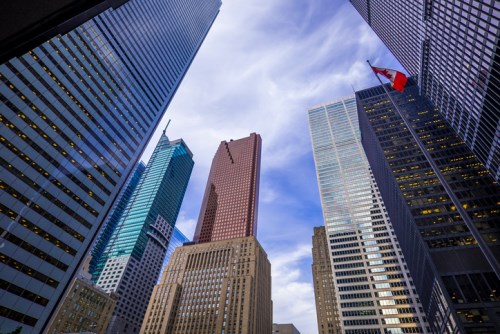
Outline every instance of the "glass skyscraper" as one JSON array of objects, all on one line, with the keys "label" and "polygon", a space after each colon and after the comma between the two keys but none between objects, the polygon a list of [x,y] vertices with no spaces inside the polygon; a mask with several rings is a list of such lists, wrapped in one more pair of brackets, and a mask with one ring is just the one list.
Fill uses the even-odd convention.
[{"label": "glass skyscraper", "polygon": [[[168,245],[168,247],[163,263],[161,271],[162,274],[165,269],[171,256],[177,247],[180,247],[185,243],[192,241],[186,237],[177,227],[175,227]],[[159,275],[157,283],[161,282],[160,281],[161,275]]]},{"label": "glass skyscraper", "polygon": [[256,238],[258,195],[260,172],[261,136],[252,132],[249,137],[221,142],[213,160],[199,217],[194,242],[177,248],[172,255],[159,283],[154,287],[141,329],[141,333],[165,333],[176,334],[207,333],[243,334],[272,333],[271,272],[271,266],[266,253]]},{"label": "glass skyscraper", "polygon": [[[500,188],[477,158],[440,115],[430,101],[419,94],[419,89],[414,80],[409,79],[403,94],[392,90],[391,95],[430,156],[428,161],[381,86],[360,91],[356,94],[363,145],[406,260],[433,333],[497,333],[499,328],[500,286],[499,274],[500,244]],[[455,196],[471,222],[457,208],[451,197]],[[443,176],[443,180],[439,178],[430,166],[432,162]],[[446,190],[444,181],[450,186],[451,196]]]},{"label": "glass skyscraper", "polygon": [[377,184],[371,171],[361,143],[355,97],[349,97],[314,107],[309,110],[309,122],[318,181],[328,242],[330,251],[337,304],[338,319],[342,333],[348,334],[367,333],[371,334],[402,333],[429,333],[423,310],[387,213]]},{"label": "glass skyscraper", "polygon": [[500,181],[500,114],[498,110],[500,103],[500,49],[499,45],[500,21],[500,6],[498,1],[490,0],[429,0],[404,2],[393,0],[350,0],[353,5],[410,74],[417,75],[421,91],[425,96],[429,97],[438,111],[473,151],[497,181]]},{"label": "glass skyscraper", "polygon": [[139,182],[139,181],[145,170],[145,164],[141,161],[134,169],[131,176],[123,188],[109,215],[104,224],[104,226],[100,233],[97,241],[93,247],[91,254],[91,257],[89,265],[89,273],[92,274],[94,283],[98,279],[103,268],[104,262],[99,262],[120,220]]},{"label": "glass skyscraper", "polygon": [[194,163],[192,159],[192,154],[182,140],[170,141],[164,133],[159,141],[145,170],[106,248],[98,262],[102,270],[96,283],[107,292],[116,292],[119,297],[111,322],[106,333],[135,333],[139,331],[151,292],[161,272],[162,266]]},{"label": "glass skyscraper", "polygon": [[199,216],[194,238],[195,243],[207,242],[247,236],[256,236],[258,211],[258,203],[260,172],[261,136],[252,132],[249,137],[221,142],[213,159]]},{"label": "glass skyscraper", "polygon": [[[140,162],[135,168],[131,177],[127,182],[104,225],[104,227],[99,235],[98,240],[94,246],[91,253],[92,255],[89,267],[89,271],[93,276],[93,280],[97,281],[104,266],[105,262],[99,260],[102,256],[124,212],[133,194],[146,167],[144,163]],[[171,255],[176,248],[181,246],[185,243],[190,241],[176,226],[173,231],[163,263],[161,273],[166,266]],[[159,275],[158,280],[161,279]]]},{"label": "glass skyscraper", "polygon": [[218,13],[221,4],[220,0],[188,1],[131,0],[116,9],[109,9],[64,35],[58,35],[23,55],[10,60],[0,66],[0,222],[0,331],[10,331],[21,325],[26,333],[39,333],[44,330],[60,299],[87,253],[115,198],[133,169]]}]

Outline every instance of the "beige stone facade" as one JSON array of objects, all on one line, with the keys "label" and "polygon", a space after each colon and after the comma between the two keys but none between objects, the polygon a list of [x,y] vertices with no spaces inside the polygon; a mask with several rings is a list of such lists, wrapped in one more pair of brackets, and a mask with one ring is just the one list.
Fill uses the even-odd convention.
[{"label": "beige stone facade", "polygon": [[335,293],[335,289],[333,275],[326,234],[325,227],[315,227],[312,240],[313,244],[312,252],[313,256],[313,262],[312,267],[314,287],[318,327],[318,334],[334,334],[341,333],[340,329],[339,318]]},{"label": "beige stone facade", "polygon": [[190,245],[177,248],[171,257],[160,283],[154,288],[141,329],[141,333],[184,334],[233,333],[249,334],[256,333],[272,333],[271,268],[267,255],[254,236],[214,242]]},{"label": "beige stone facade", "polygon": [[47,332],[48,334],[69,333],[104,333],[108,325],[117,301],[116,295],[107,293],[92,283],[87,275],[81,273],[74,281],[63,301]]}]

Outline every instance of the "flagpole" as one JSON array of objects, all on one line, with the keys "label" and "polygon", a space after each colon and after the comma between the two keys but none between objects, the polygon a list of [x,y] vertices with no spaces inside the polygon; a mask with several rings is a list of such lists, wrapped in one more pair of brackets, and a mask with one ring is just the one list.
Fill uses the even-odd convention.
[{"label": "flagpole", "polygon": [[372,66],[369,60],[367,60],[371,70],[377,78],[385,92],[391,102],[415,141],[427,160],[436,176],[440,181],[445,190],[472,235],[476,240],[479,246],[495,273],[500,279],[500,265],[498,261],[491,252],[488,246],[476,228],[473,222],[460,202],[432,157],[423,144],[415,130],[411,125],[408,119],[401,111],[393,99],[386,87],[382,82],[378,74],[373,71]]}]

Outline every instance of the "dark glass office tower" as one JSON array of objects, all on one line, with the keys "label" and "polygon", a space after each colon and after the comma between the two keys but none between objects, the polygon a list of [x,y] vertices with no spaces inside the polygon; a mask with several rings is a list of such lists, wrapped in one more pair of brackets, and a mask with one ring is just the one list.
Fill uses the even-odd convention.
[{"label": "dark glass office tower", "polygon": [[91,253],[91,257],[89,265],[89,273],[92,274],[93,280],[95,283],[99,277],[105,263],[101,261],[99,262],[125,210],[138,184],[140,179],[144,172],[146,167],[142,160],[134,169],[131,176],[124,187],[113,207],[100,233],[97,241],[94,245]]},{"label": "dark glass office tower", "polygon": [[20,56],[35,47],[47,40],[59,34],[64,34],[75,28],[86,21],[90,18],[110,8],[117,8],[129,0],[67,0],[61,1],[45,0],[41,0],[34,2],[30,0],[20,0],[16,1],[0,2],[0,13],[2,13],[2,20],[0,20],[0,64],[15,56]]},{"label": "dark glass office tower", "polygon": [[479,1],[464,0],[412,1],[403,2],[392,0],[350,0],[353,5],[410,74],[417,75],[422,93],[431,99],[438,111],[473,151],[497,181],[500,181],[500,114],[498,110],[500,103],[500,49],[499,45],[500,21],[500,2],[491,0]]},{"label": "dark glass office tower", "polygon": [[139,158],[218,13],[221,4],[220,0],[188,1],[131,0],[115,10],[109,9],[66,34],[56,36],[22,56],[10,60],[0,66],[0,217],[1,221],[0,262],[0,331],[10,331],[21,325],[25,333],[39,333],[43,331],[61,296],[80,265],[116,197]]},{"label": "dark glass office tower", "polygon": [[498,311],[500,304],[498,265],[500,254],[500,209],[500,188],[477,158],[440,115],[428,99],[419,95],[419,89],[414,80],[410,78],[404,93],[391,91],[392,96],[417,133],[425,148],[455,195],[471,220],[471,224],[460,214],[427,160],[386,95],[381,86],[360,91],[356,94],[363,145],[406,260],[432,329],[436,333],[497,333],[500,322]]}]

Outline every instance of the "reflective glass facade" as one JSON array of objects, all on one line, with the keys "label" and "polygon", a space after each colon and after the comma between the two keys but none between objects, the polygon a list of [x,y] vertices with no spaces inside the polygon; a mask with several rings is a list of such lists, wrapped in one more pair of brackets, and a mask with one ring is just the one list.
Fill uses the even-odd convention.
[{"label": "reflective glass facade", "polygon": [[92,250],[89,268],[89,273],[92,274],[94,283],[98,279],[103,268],[104,262],[99,262],[124,212],[145,169],[145,164],[141,161],[134,169],[131,176],[123,188],[116,203],[114,205],[106,221]]},{"label": "reflective glass facade", "polygon": [[222,141],[219,146],[212,163],[194,237],[195,242],[207,242],[247,236],[256,236],[257,222],[257,205],[259,190],[261,143],[261,136],[251,132],[250,136],[236,140]]},{"label": "reflective glass facade", "polygon": [[[163,263],[161,271],[162,273],[165,269],[171,256],[177,247],[180,247],[185,243],[192,241],[186,237],[177,227],[175,227],[172,234],[171,238],[169,242],[168,247]],[[158,278],[157,284],[158,283],[160,283],[161,274]]]},{"label": "reflective glass facade", "polygon": [[494,0],[426,0],[403,2],[391,0],[350,0],[353,5],[411,75],[418,75],[422,93],[429,97],[438,111],[473,151],[497,181],[500,181],[500,114],[497,109],[500,104],[500,50],[499,46],[500,18],[500,3]]},{"label": "reflective glass facade", "polygon": [[230,334],[272,333],[271,267],[267,255],[256,239],[258,196],[260,173],[261,141],[260,135],[251,132],[250,136],[236,140],[222,141],[214,157],[211,168],[195,234],[195,242],[176,248],[169,261],[159,283],[154,287],[140,333],[201,334],[219,333]]},{"label": "reflective glass facade", "polygon": [[[500,213],[500,188],[476,157],[441,116],[428,99],[419,95],[419,89],[414,80],[410,79],[403,94],[392,90],[391,94],[430,155],[432,160],[427,160],[388,98],[381,86],[356,92],[363,144],[400,244],[434,333],[497,333],[499,320],[498,309],[500,300],[498,292],[500,287],[497,270],[500,257],[499,229]],[[431,163],[436,165],[471,220],[471,225],[461,215],[431,167]]]},{"label": "reflective glass facade", "polygon": [[361,143],[355,97],[349,97],[311,108],[309,112],[309,122],[318,181],[328,242],[330,250],[337,303],[338,319],[342,333],[350,334],[365,333],[429,333],[423,310],[387,213],[375,179],[371,171]]},{"label": "reflective glass facade", "polygon": [[108,292],[117,292],[119,299],[107,333],[137,333],[139,329],[153,288],[161,272],[162,265],[191,173],[194,164],[191,152],[182,140],[171,141],[163,134],[153,153],[139,182],[99,262],[103,269],[97,281],[97,285],[103,288]]},{"label": "reflective glass facade", "polygon": [[90,247],[115,198],[132,170],[219,11],[220,1],[132,0],[115,10],[109,9],[68,33],[54,37],[26,54],[0,65],[0,217],[1,221],[0,262],[0,331],[10,331],[21,325],[26,333],[39,333],[45,328],[62,295]]}]

